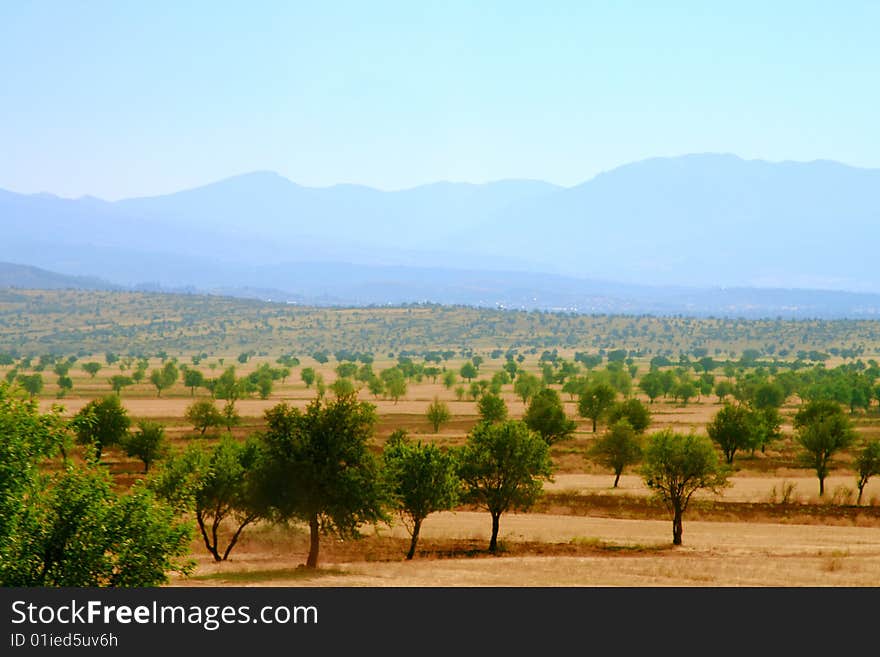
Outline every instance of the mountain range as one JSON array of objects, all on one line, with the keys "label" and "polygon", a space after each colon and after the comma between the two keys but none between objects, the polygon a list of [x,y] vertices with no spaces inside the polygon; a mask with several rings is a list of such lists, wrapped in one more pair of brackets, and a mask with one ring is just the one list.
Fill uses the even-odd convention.
[{"label": "mountain range", "polygon": [[593,312],[810,313],[872,315],[880,288],[877,246],[880,241],[880,169],[863,169],[829,161],[769,162],[721,154],[698,154],[636,162],[605,172],[579,185],[567,188],[533,180],[508,180],[484,184],[442,182],[399,191],[384,191],[351,184],[320,188],[300,186],[272,172],[254,172],[174,194],[109,202],[89,196],[71,200],[44,193],[26,195],[0,190],[1,260],[39,267],[65,275],[97,277],[124,287],[192,289],[306,302],[349,303],[396,303],[412,301],[568,309]]}]

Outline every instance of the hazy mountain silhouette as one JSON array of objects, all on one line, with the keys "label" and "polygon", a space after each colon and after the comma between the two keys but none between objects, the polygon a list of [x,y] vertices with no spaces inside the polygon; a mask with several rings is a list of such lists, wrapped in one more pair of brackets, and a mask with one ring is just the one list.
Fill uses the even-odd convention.
[{"label": "hazy mountain silhouette", "polygon": [[[314,188],[300,186],[274,173],[256,172],[168,195],[108,202],[90,197],[66,199],[46,194],[25,195],[0,191],[0,219],[4,231],[0,259],[31,264],[67,274],[97,276],[128,286],[144,282],[169,287],[269,290],[309,296],[323,283],[330,298],[360,298],[369,283],[371,300],[435,300],[455,287],[463,294],[465,279],[491,281],[488,290],[519,289],[528,298],[551,291],[567,300],[589,293],[613,295],[607,283],[591,287],[596,281],[616,281],[637,286],[676,286],[683,289],[721,287],[821,288],[880,293],[880,273],[875,265],[880,234],[880,170],[856,168],[828,161],[771,163],[726,155],[707,154],[652,159],[618,167],[571,189],[537,181],[511,180],[485,184],[437,183],[399,191],[383,191],[355,185]],[[558,274],[552,285],[537,273]]]}]

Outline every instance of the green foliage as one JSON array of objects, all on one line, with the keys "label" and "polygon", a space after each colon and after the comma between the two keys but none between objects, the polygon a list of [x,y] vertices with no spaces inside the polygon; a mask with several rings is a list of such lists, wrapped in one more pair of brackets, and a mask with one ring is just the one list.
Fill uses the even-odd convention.
[{"label": "green foliage", "polygon": [[432,427],[435,434],[439,431],[441,425],[447,422],[451,419],[451,413],[448,405],[436,397],[429,405],[426,412],[426,416]]},{"label": "green foliage", "polygon": [[726,484],[727,472],[720,464],[716,453],[709,439],[695,434],[682,434],[666,429],[651,435],[645,452],[641,473],[647,486],[655,492],[673,514],[673,543],[680,546],[682,534],[682,517],[694,492],[703,489],[717,491]]},{"label": "green foliage", "polygon": [[29,375],[19,374],[16,379],[18,383],[29,395],[32,398],[39,394],[42,390],[44,386],[44,382],[41,373],[35,373]]},{"label": "green foliage", "polygon": [[392,398],[396,404],[400,398],[406,394],[407,386],[406,379],[403,372],[397,367],[392,367],[381,372],[380,377],[382,379],[385,394]]},{"label": "green foliage", "polygon": [[119,396],[121,395],[121,390],[125,387],[133,385],[134,381],[131,377],[124,375],[113,375],[108,381],[115,393]]},{"label": "green foliage", "polygon": [[470,381],[478,376],[478,369],[476,365],[472,362],[465,362],[461,367],[459,373],[461,376],[463,378],[470,382]]},{"label": "green foliage", "polygon": [[588,452],[588,457],[613,471],[615,475],[613,486],[617,488],[622,471],[629,465],[636,464],[642,457],[642,440],[639,434],[624,416],[612,423],[608,429],[593,445]]},{"label": "green foliage", "polygon": [[561,441],[570,439],[577,427],[576,423],[568,418],[564,411],[563,405],[558,392],[549,388],[545,388],[536,394],[532,399],[523,416],[523,420],[530,429],[538,433],[549,446]]},{"label": "green foliage", "polygon": [[213,400],[205,399],[201,399],[195,401],[188,406],[184,415],[185,419],[193,425],[194,429],[200,432],[200,435],[204,435],[208,428],[222,426],[224,420],[224,416],[216,406]]},{"label": "green foliage", "polygon": [[[149,485],[157,494],[179,510],[194,513],[205,547],[217,562],[226,560],[245,528],[261,517],[263,510],[259,497],[260,455],[259,444],[252,439],[242,443],[227,435],[209,451],[198,445],[191,445],[184,451],[171,457]],[[234,528],[224,548],[222,544],[221,528],[224,521],[231,521]]]},{"label": "green foliage", "polygon": [[309,367],[305,367],[300,371],[301,380],[305,383],[307,388],[310,388],[313,383],[314,383],[316,374],[314,368]]},{"label": "green foliage", "polygon": [[748,407],[738,404],[725,403],[708,424],[706,428],[709,436],[721,449],[725,457],[727,464],[732,464],[737,451],[753,447],[755,440],[755,417]]},{"label": "green foliage", "polygon": [[110,395],[88,402],[73,418],[71,424],[75,432],[77,443],[94,446],[95,452],[95,459],[100,460],[103,450],[111,446],[121,443],[127,435],[131,422],[127,412],[122,406],[117,396]]},{"label": "green foliage", "polygon": [[395,432],[383,449],[384,472],[389,488],[393,506],[402,519],[412,538],[407,560],[412,559],[415,552],[422,522],[429,514],[453,508],[458,502],[461,484],[457,474],[457,464],[453,453],[447,452],[432,444],[413,443],[407,439],[404,432]]},{"label": "green foliage", "polygon": [[69,467],[50,478],[43,477],[34,481],[26,501],[12,521],[11,537],[0,546],[0,584],[7,586],[48,587],[136,587],[155,586],[166,582],[168,571],[189,572],[194,564],[178,559],[187,554],[191,536],[190,526],[178,520],[170,507],[159,502],[149,490],[137,484],[127,495],[114,493],[109,475],[96,467]]},{"label": "green foliage", "polygon": [[122,441],[122,447],[128,456],[140,459],[144,464],[144,473],[148,473],[151,465],[168,454],[169,448],[165,435],[165,428],[161,423],[143,420],[138,423],[138,430],[127,434]]},{"label": "green foliage", "polygon": [[184,371],[183,380],[185,386],[191,388],[191,396],[194,396],[195,388],[203,386],[205,382],[204,374],[200,370],[188,368]]},{"label": "green foliage", "polygon": [[375,407],[349,396],[327,402],[319,398],[308,405],[304,412],[282,403],[266,411],[267,429],[260,439],[266,456],[260,479],[263,504],[272,517],[281,520],[295,518],[309,523],[311,539],[307,567],[317,568],[320,531],[332,532],[343,538],[359,536],[359,524],[387,519],[383,510],[385,498],[377,461],[367,447],[376,423]]},{"label": "green foliage", "polygon": [[528,510],[543,492],[542,480],[551,478],[552,466],[547,443],[534,433],[521,421],[510,420],[501,423],[480,423],[473,429],[459,455],[459,474],[464,486],[464,500],[488,510],[492,517],[492,534],[489,546],[489,552],[496,552],[500,516],[509,510]]},{"label": "green foliage", "polygon": [[356,394],[356,389],[354,384],[349,378],[338,378],[330,387],[330,388],[336,397],[341,397]]},{"label": "green foliage", "polygon": [[102,365],[100,363],[92,361],[81,364],[81,369],[90,375],[91,378],[94,378],[98,372],[102,369]]},{"label": "green foliage", "polygon": [[859,492],[856,504],[860,504],[864,489],[870,478],[874,476],[880,475],[880,440],[875,439],[867,442],[858,453],[854,462],[854,466],[857,476],[857,485]]},{"label": "green foliage", "polygon": [[644,433],[650,425],[651,421],[651,414],[649,410],[642,402],[635,398],[631,398],[623,401],[612,404],[606,412],[607,424],[612,425],[623,419],[627,420],[632,429],[639,434]]},{"label": "green foliage", "polygon": [[820,496],[824,495],[824,481],[829,472],[833,455],[846,448],[854,441],[856,435],[848,418],[839,404],[829,400],[810,401],[798,411],[794,418],[795,436],[796,441],[803,451],[800,458],[804,466],[815,470],[820,484]]},{"label": "green foliage", "polygon": [[543,387],[541,381],[534,375],[529,373],[524,370],[520,370],[514,385],[514,392],[526,405]]},{"label": "green foliage", "polygon": [[480,398],[477,403],[480,416],[482,421],[490,423],[504,422],[508,416],[508,409],[506,404],[503,399],[499,395],[491,393],[487,393]]},{"label": "green foliage", "polygon": [[578,403],[578,412],[580,416],[591,419],[592,423],[592,432],[596,432],[598,420],[608,411],[616,399],[617,393],[615,389],[607,383],[599,382],[590,385],[584,389],[580,396]]},{"label": "green foliage", "polygon": [[161,396],[162,390],[169,388],[176,383],[179,376],[179,371],[175,363],[169,360],[165,363],[161,369],[155,369],[151,372],[150,381],[157,389],[157,396]]}]

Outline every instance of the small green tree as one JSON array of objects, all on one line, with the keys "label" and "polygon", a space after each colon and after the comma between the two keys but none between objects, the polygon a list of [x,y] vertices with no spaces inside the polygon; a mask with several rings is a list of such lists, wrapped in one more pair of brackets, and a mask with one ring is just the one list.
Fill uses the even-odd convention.
[{"label": "small green tree", "polygon": [[407,440],[405,432],[399,431],[392,434],[383,451],[384,471],[388,481],[394,508],[402,519],[412,539],[406,559],[411,560],[415,553],[422,524],[429,514],[453,508],[458,501],[461,483],[457,474],[457,465],[453,453],[441,451],[436,445],[419,443],[415,444]]},{"label": "small green tree", "polygon": [[127,434],[122,441],[122,446],[127,456],[140,459],[144,465],[144,474],[148,473],[152,464],[166,456],[169,449],[165,434],[165,428],[161,423],[143,420],[138,423],[138,430]]},{"label": "small green tree", "polygon": [[20,386],[29,394],[30,398],[33,398],[38,395],[43,390],[44,382],[41,373],[34,373],[29,375],[19,374],[16,379]]},{"label": "small green tree", "polygon": [[[185,451],[170,458],[157,476],[149,483],[159,495],[179,509],[193,512],[205,547],[217,562],[227,560],[245,528],[261,517],[262,509],[257,495],[260,458],[259,444],[253,440],[240,443],[227,434],[214,448],[207,450],[200,445],[190,445]],[[231,520],[234,528],[224,548],[222,544],[221,527],[225,520]]]},{"label": "small green tree", "polygon": [[854,441],[855,434],[850,421],[839,404],[830,400],[815,400],[808,403],[796,413],[793,424],[796,431],[795,439],[802,449],[801,460],[805,466],[814,469],[819,480],[819,495],[824,496],[824,482],[829,472],[832,458],[837,452],[846,448]]},{"label": "small green tree", "polygon": [[606,418],[609,425],[612,425],[622,419],[626,419],[634,431],[639,434],[644,433],[650,425],[651,421],[651,414],[648,408],[639,400],[634,398],[630,398],[623,401],[614,403],[606,412]]},{"label": "small green tree", "polygon": [[191,389],[191,397],[194,397],[195,388],[203,386],[205,382],[205,378],[203,374],[200,370],[189,368],[187,368],[184,373],[183,377],[184,385]]},{"label": "small green tree", "polygon": [[530,400],[543,388],[541,381],[534,375],[529,373],[521,369],[514,383],[514,393],[527,405]]},{"label": "small green tree", "polygon": [[487,393],[480,398],[477,404],[480,415],[482,421],[493,423],[502,422],[506,420],[508,416],[508,409],[506,404],[503,399],[499,395],[491,393]]},{"label": "small green tree", "polygon": [[552,466],[547,443],[520,421],[510,420],[502,423],[480,423],[472,430],[459,456],[459,473],[465,488],[464,500],[489,510],[492,520],[492,532],[488,550],[496,553],[501,514],[509,510],[528,510],[542,493],[542,480],[551,478]]},{"label": "small green tree", "polygon": [[431,424],[435,435],[439,430],[441,425],[447,423],[451,418],[451,413],[448,405],[436,397],[429,405],[426,412],[426,417]]},{"label": "small green tree", "polygon": [[121,392],[123,388],[134,384],[134,380],[130,377],[125,375],[113,375],[108,381],[112,389],[113,389],[117,396],[121,396]]},{"label": "small green tree", "polygon": [[457,380],[457,374],[452,370],[447,370],[442,373],[441,379],[443,384],[446,389],[450,389],[456,384]]},{"label": "small green tree", "polygon": [[857,475],[858,498],[856,504],[860,505],[865,487],[872,476],[880,475],[880,440],[873,439],[867,442],[858,453],[855,460],[854,465]]},{"label": "small green tree", "polygon": [[169,360],[165,363],[161,369],[155,369],[151,372],[150,381],[157,389],[157,396],[160,397],[162,390],[169,388],[176,383],[179,376],[179,371],[174,362]]},{"label": "small green tree", "polygon": [[556,389],[546,388],[536,394],[531,400],[523,416],[523,420],[530,430],[537,432],[549,446],[571,438],[577,427],[576,423],[566,416],[560,396]]},{"label": "small green tree", "polygon": [[316,374],[314,368],[310,367],[306,367],[301,370],[300,375],[301,379],[306,385],[307,389],[311,387],[315,380]]},{"label": "small green tree", "polygon": [[581,394],[578,403],[578,411],[581,417],[588,418],[592,421],[592,433],[596,432],[598,420],[602,417],[615,401],[617,392],[609,383],[599,382],[588,386]]},{"label": "small green tree", "polygon": [[621,418],[612,424],[602,437],[597,440],[588,452],[588,457],[613,471],[615,476],[613,487],[617,488],[621,474],[627,466],[637,463],[641,459],[642,449],[640,436],[633,428],[626,418]]},{"label": "small green tree", "polygon": [[460,369],[459,373],[461,376],[463,378],[469,382],[478,376],[478,370],[476,365],[473,362],[469,361],[463,364]]},{"label": "small green tree", "polygon": [[355,394],[356,393],[356,389],[352,381],[346,378],[338,378],[330,387],[335,396],[338,397]]},{"label": "small green tree", "polygon": [[644,461],[641,472],[647,486],[655,491],[673,515],[673,545],[682,545],[682,519],[692,495],[698,490],[705,489],[717,492],[726,482],[727,473],[721,466],[714,448],[708,438],[694,434],[679,434],[668,428],[652,435],[644,454]]},{"label": "small green tree", "polygon": [[93,380],[96,375],[102,368],[101,364],[97,362],[86,362],[81,365],[81,369],[87,373]]},{"label": "small green tree", "polygon": [[735,453],[739,450],[746,449],[753,445],[754,441],[755,418],[749,409],[745,406],[726,403],[706,426],[707,432],[712,441],[720,447],[728,465],[733,463]]},{"label": "small green tree", "polygon": [[194,429],[200,432],[200,435],[204,435],[208,428],[222,426],[224,419],[224,415],[216,406],[213,400],[205,399],[201,399],[195,401],[188,406],[184,415],[185,419],[193,425]]},{"label": "small green tree", "polygon": [[103,450],[113,445],[121,443],[128,433],[131,422],[126,410],[121,405],[117,396],[112,395],[90,401],[72,418],[72,426],[75,432],[78,443],[94,446],[96,460],[100,460]]},{"label": "small green tree", "polygon": [[233,427],[237,426],[241,423],[241,418],[235,407],[235,403],[234,400],[228,400],[222,410],[223,423],[228,431],[232,431]]}]

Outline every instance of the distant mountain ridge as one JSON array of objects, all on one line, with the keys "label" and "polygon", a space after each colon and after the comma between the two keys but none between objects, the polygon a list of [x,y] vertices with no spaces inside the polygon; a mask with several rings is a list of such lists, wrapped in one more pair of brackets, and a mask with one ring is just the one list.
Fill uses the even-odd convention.
[{"label": "distant mountain ridge", "polygon": [[[510,180],[484,184],[436,183],[399,191],[382,191],[361,186],[302,187],[272,172],[255,172],[167,195],[108,202],[91,197],[65,199],[46,194],[24,195],[0,190],[1,260],[26,263],[70,275],[94,276],[127,286],[144,283],[166,288],[277,290],[289,295],[397,300],[406,293],[411,301],[489,296],[478,291],[490,279],[495,298],[559,297],[561,307],[579,305],[596,290],[583,281],[612,281],[656,290],[639,304],[660,304],[659,286],[685,289],[732,288],[817,289],[880,293],[877,245],[880,241],[880,172],[827,161],[774,163],[722,154],[696,154],[669,158],[655,158],[624,165],[568,189],[534,180]],[[466,272],[431,278],[425,270]],[[322,272],[324,287],[314,279],[313,272]],[[496,292],[515,288],[518,295]],[[389,268],[380,277],[374,269]]]}]

